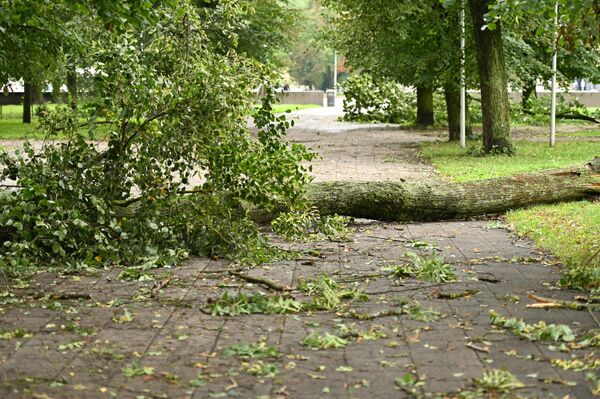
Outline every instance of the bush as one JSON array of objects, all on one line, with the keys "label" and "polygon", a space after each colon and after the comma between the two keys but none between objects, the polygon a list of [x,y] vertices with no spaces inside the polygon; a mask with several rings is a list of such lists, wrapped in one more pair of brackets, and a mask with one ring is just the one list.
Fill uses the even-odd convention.
[{"label": "bush", "polygon": [[345,93],[344,108],[344,115],[343,120],[347,121],[410,124],[414,124],[416,113],[416,96],[411,93],[407,93],[403,91],[401,86],[394,82],[382,79],[376,79],[368,74],[363,74],[351,77],[342,84]]}]

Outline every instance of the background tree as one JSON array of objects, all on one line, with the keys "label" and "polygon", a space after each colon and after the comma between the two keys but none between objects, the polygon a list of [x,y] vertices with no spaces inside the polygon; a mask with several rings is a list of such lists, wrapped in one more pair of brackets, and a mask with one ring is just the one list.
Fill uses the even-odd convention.
[{"label": "background tree", "polygon": [[[330,22],[333,27],[327,34],[337,48],[341,49],[347,57],[350,65],[356,69],[363,69],[383,79],[396,81],[406,86],[417,87],[417,124],[430,126],[433,122],[433,91],[438,88],[446,89],[451,138],[456,139],[459,114],[455,112],[458,98],[459,66],[460,62],[458,20],[458,5],[450,5],[446,7],[436,1],[428,1],[417,4],[413,2],[380,0],[368,3],[355,0],[327,1],[326,3],[333,11]],[[473,68],[473,59],[467,59],[467,67],[471,72]]]},{"label": "background tree", "polygon": [[324,90],[333,88],[333,65],[334,51],[326,45],[318,33],[325,25],[324,15],[327,11],[321,4],[320,0],[294,0],[290,1],[295,20],[302,22],[296,24],[297,32],[292,47],[289,49],[287,67],[291,76],[300,84],[310,88]]},{"label": "background tree", "polygon": [[66,22],[73,17],[71,8],[67,7],[63,2],[43,1],[35,2],[20,0],[9,1],[3,0],[0,3],[0,26],[2,33],[0,37],[0,82],[18,81],[22,79],[24,83],[23,118],[24,123],[31,123],[31,109],[32,101],[45,86],[45,82],[58,74],[65,56],[65,48],[69,48],[73,37]]},{"label": "background tree", "polygon": [[513,152],[510,130],[510,111],[508,97],[508,81],[505,64],[502,36],[502,28],[500,20],[493,22],[493,26],[487,23],[485,19],[493,0],[469,0],[469,6],[472,18],[477,50],[477,56],[481,95],[483,120],[483,149],[485,153],[497,152],[509,154]]}]

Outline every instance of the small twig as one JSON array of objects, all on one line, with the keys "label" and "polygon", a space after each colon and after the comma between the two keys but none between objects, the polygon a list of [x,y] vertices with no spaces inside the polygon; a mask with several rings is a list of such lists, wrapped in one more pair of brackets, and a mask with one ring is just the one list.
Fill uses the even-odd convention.
[{"label": "small twig", "polygon": [[230,392],[229,391],[238,387],[239,386],[235,380],[234,381],[233,377],[229,377],[232,384],[224,388],[225,393],[226,392]]},{"label": "small twig", "polygon": [[168,278],[166,279],[155,283],[154,286],[152,290],[151,297],[154,299],[158,298],[159,292],[161,289],[166,287],[172,280],[172,278]]},{"label": "small twig", "polygon": [[436,297],[442,299],[457,299],[469,296],[472,296],[480,292],[476,290],[464,290],[466,291],[458,292],[441,292],[437,293]]},{"label": "small twig", "polygon": [[367,238],[372,238],[377,239],[386,240],[404,243],[408,241],[408,238],[399,239],[391,237],[386,237],[370,235],[366,235],[368,236],[363,236]]},{"label": "small twig", "polygon": [[476,351],[485,353],[489,354],[490,352],[489,348],[487,347],[481,347],[474,344],[470,342],[470,343],[465,344],[465,346]]},{"label": "small twig", "polygon": [[212,270],[203,270],[199,273],[212,274],[218,274],[227,273],[240,272],[245,269],[246,269],[246,266],[241,266],[243,267],[233,268],[218,269]]},{"label": "small twig", "polygon": [[371,320],[379,318],[389,317],[396,316],[401,316],[406,314],[406,311],[403,309],[389,309],[391,310],[386,310],[374,313],[357,313],[353,311],[348,312],[339,314],[340,317],[347,318],[351,318],[359,320]]},{"label": "small twig", "polygon": [[370,274],[364,275],[350,276],[344,279],[341,279],[336,282],[340,283],[349,283],[366,280],[374,278],[381,278],[389,276],[387,275],[382,273],[378,273],[376,274]]},{"label": "small twig", "polygon": [[33,296],[33,299],[42,299],[46,298],[54,300],[77,300],[82,299],[89,300],[93,300],[92,296],[88,293],[42,293]]},{"label": "small twig", "polygon": [[573,298],[578,302],[581,302],[590,304],[595,304],[600,303],[600,299],[599,297],[583,296],[578,295]]},{"label": "small twig", "polygon": [[286,292],[293,291],[293,289],[289,287],[285,287],[278,284],[274,282],[269,280],[251,276],[238,272],[230,272],[230,274],[234,276],[242,279],[252,283],[263,285],[271,289],[282,292]]},{"label": "small twig", "polygon": [[560,300],[538,296],[534,294],[528,294],[528,297],[539,303],[537,304],[531,304],[526,307],[533,308],[564,308],[572,310],[581,310],[596,311],[600,311],[600,305],[596,304],[586,303],[581,303],[573,301],[568,301]]}]

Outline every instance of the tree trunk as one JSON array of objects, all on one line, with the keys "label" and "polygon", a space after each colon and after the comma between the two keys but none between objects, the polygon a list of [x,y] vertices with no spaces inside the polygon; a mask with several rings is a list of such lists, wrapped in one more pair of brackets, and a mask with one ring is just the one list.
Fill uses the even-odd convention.
[{"label": "tree trunk", "polygon": [[337,214],[355,217],[387,221],[431,221],[461,219],[477,216],[502,213],[509,210],[533,205],[577,200],[600,195],[600,158],[596,158],[584,168],[569,170],[558,170],[464,183],[450,183],[442,181],[419,182],[328,182],[311,184],[308,188],[308,198],[311,205],[316,207],[323,214]]},{"label": "tree trunk", "polygon": [[77,81],[77,76],[75,68],[69,68],[67,72],[67,77],[66,75],[67,83],[67,88],[69,95],[71,108],[75,109],[77,105],[78,96]]},{"label": "tree trunk", "polygon": [[521,103],[523,111],[530,111],[531,107],[529,102],[532,97],[537,97],[536,86],[536,82],[534,81],[530,81],[523,87]]},{"label": "tree trunk", "polygon": [[[444,90],[448,119],[449,141],[455,141],[460,139],[460,90],[457,90],[450,86],[446,86]],[[472,137],[472,128],[468,110],[468,106],[466,103],[466,137]]]},{"label": "tree trunk", "polygon": [[512,153],[513,149],[511,141],[509,107],[507,87],[507,78],[504,59],[502,39],[501,22],[497,20],[494,30],[487,29],[484,16],[488,11],[491,0],[468,0],[474,24],[475,37],[477,52],[478,67],[480,78],[483,124],[483,148],[485,153]]},{"label": "tree trunk", "polygon": [[419,126],[432,126],[434,123],[433,94],[434,90],[430,87],[417,87],[417,115],[416,124]]},{"label": "tree trunk", "polygon": [[32,96],[32,89],[31,85],[27,82],[25,82],[24,85],[23,109],[23,117],[22,121],[27,124],[31,123]]}]

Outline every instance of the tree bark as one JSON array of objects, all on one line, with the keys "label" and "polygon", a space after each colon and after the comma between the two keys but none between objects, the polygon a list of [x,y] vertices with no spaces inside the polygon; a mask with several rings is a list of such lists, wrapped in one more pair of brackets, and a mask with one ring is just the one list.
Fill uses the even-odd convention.
[{"label": "tree bark", "polygon": [[416,124],[423,127],[430,126],[434,124],[433,94],[434,90],[430,87],[417,87],[417,115]]},{"label": "tree bark", "polygon": [[600,158],[597,158],[581,169],[547,171],[465,183],[451,183],[440,181],[420,182],[328,182],[311,184],[308,188],[308,202],[323,214],[334,214],[385,221],[414,222],[460,219],[491,214],[498,214],[511,209],[521,208],[533,205],[578,200],[600,195]]},{"label": "tree bark", "polygon": [[[455,141],[460,139],[460,90],[457,90],[447,85],[444,90],[447,112],[449,135],[449,141]],[[472,137],[472,128],[468,110],[468,106],[466,103],[466,137]]]},{"label": "tree bark", "polygon": [[485,153],[512,153],[513,149],[511,141],[509,107],[507,87],[507,78],[503,51],[501,22],[498,20],[493,31],[487,27],[483,16],[489,11],[489,5],[493,2],[489,0],[469,0],[470,9],[474,24],[475,38],[477,50],[477,59],[480,78],[483,124],[483,148]]},{"label": "tree bark", "polygon": [[22,121],[27,124],[31,123],[32,96],[32,88],[30,83],[26,82],[24,84],[23,111],[23,116]]},{"label": "tree bark", "polygon": [[522,94],[521,104],[524,111],[530,111],[531,107],[529,102],[532,97],[537,97],[536,86],[536,82],[534,81],[530,81],[523,87]]}]

